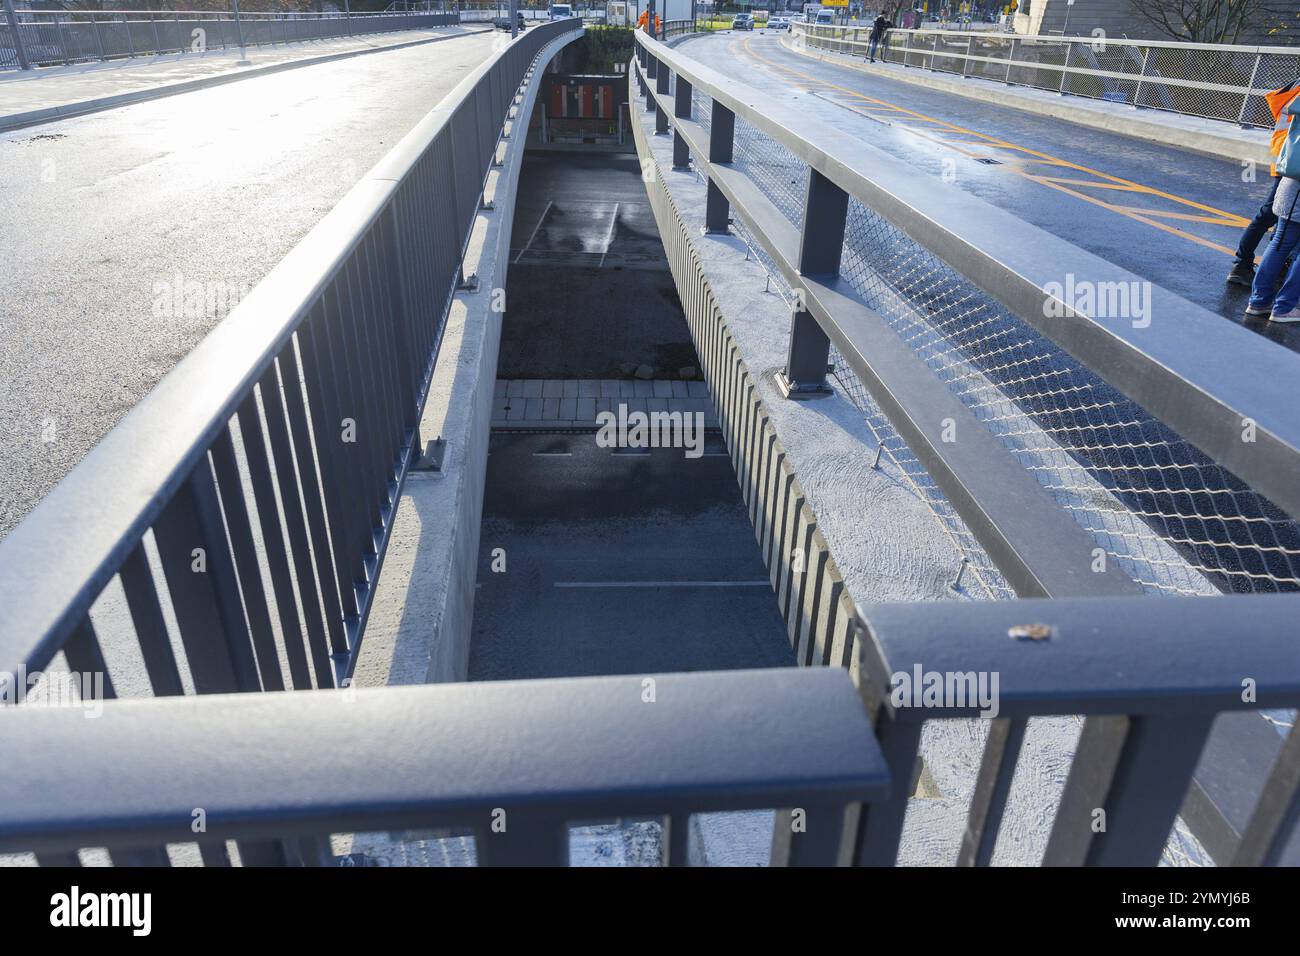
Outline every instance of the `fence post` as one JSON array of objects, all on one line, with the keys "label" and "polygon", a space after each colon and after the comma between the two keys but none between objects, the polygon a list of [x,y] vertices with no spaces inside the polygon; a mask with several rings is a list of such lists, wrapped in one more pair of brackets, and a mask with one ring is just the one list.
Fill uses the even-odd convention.
[{"label": "fence post", "polygon": [[20,70],[28,71],[32,69],[25,50],[12,0],[3,0],[5,16],[14,41],[14,47]]},{"label": "fence post", "polygon": [[[709,164],[731,163],[733,159],[735,113],[714,98],[713,103],[710,131]],[[729,203],[711,175],[708,181],[706,207],[706,231],[710,233],[727,233],[729,229]]]},{"label": "fence post", "polygon": [[62,22],[56,13],[55,20],[55,25],[60,47],[65,65],[70,65],[70,60],[66,36]]},{"label": "fence post", "polygon": [[241,60],[246,57],[239,10],[238,0],[231,0],[231,6],[236,32],[237,43],[240,49],[240,54]]},{"label": "fence post", "polygon": [[[839,274],[847,216],[848,194],[819,172],[810,168],[803,222],[801,229],[798,267],[800,275],[833,277]],[[786,366],[777,381],[787,398],[804,399],[830,394],[831,390],[826,382],[830,344],[829,338],[816,319],[806,308],[800,290],[796,290],[796,303],[792,311],[790,339]]]},{"label": "fence post", "polygon": [[1062,72],[1061,81],[1058,90],[1058,94],[1065,95],[1066,91],[1066,84],[1071,57],[1074,49],[1074,44],[1067,41],[1066,46],[1066,52],[1062,67]]},{"label": "fence post", "polygon": [[[671,73],[666,63],[659,63],[656,73],[656,92],[664,94],[668,93],[670,89]],[[656,112],[656,134],[662,134],[667,132],[668,124],[668,116],[666,110],[657,107]]]},{"label": "fence post", "polygon": [[969,72],[971,65],[971,58],[973,54],[974,35],[972,31],[971,35],[968,39],[968,43],[961,76],[965,78],[969,76]]},{"label": "fence post", "polygon": [[1007,85],[1011,85],[1011,74],[1018,48],[1019,40],[1013,38],[1008,57],[1008,62],[1005,80],[1004,81]]},{"label": "fence post", "polygon": [[105,55],[101,37],[97,21],[92,11],[91,18],[92,32],[94,36],[99,60],[105,59]]},{"label": "fence post", "polygon": [[1141,108],[1140,97],[1142,86],[1146,76],[1151,51],[1151,47],[1148,46],[1143,55],[1142,67],[1141,71],[1134,95],[1134,108]]},{"label": "fence post", "polygon": [[[679,73],[676,78],[676,83],[674,107],[674,116],[678,119],[690,119],[692,115],[693,98],[692,85]],[[689,147],[678,126],[674,123],[674,149],[673,164],[675,169],[686,169],[689,165]]]},{"label": "fence post", "polygon": [[1262,54],[1257,54],[1255,60],[1252,70],[1251,76],[1244,93],[1241,107],[1238,118],[1238,125],[1243,127],[1250,128],[1250,126],[1244,122],[1246,110],[1251,96],[1262,59]]}]

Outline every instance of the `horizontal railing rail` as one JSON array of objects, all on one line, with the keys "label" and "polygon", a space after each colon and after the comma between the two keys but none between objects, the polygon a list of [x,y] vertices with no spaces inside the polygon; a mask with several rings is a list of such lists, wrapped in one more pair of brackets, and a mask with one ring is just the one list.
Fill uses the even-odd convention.
[{"label": "horizontal railing rail", "polygon": [[[1030,717],[1087,715],[1053,821],[1043,865],[1155,865],[1187,796],[1215,717],[1229,711],[1300,707],[1300,656],[1294,652],[1294,622],[1300,614],[1300,594],[1201,598],[1042,600],[959,604],[952,602],[874,605],[860,609],[867,637],[859,643],[864,680],[881,689],[902,685],[895,675],[948,674],[997,677],[996,710],[971,803],[959,865],[986,865],[991,861]],[[1268,771],[1268,778],[1230,861],[1237,865],[1277,865],[1294,833],[1300,808],[1300,734],[1292,731]],[[982,706],[973,693],[967,700],[922,705],[907,696],[883,697],[877,728],[893,771],[913,766],[925,721],[980,716]],[[865,864],[892,862],[901,834],[906,800],[872,805],[860,839]]]},{"label": "horizontal railing rail", "polygon": [[[1300,47],[1246,46],[1086,37],[1026,36],[988,32],[906,29],[889,30],[875,55],[885,62],[1056,92],[1237,123],[1249,127],[1271,128],[1274,123],[1263,94],[1292,82],[1300,72]],[[796,45],[865,57],[869,55],[871,26],[830,26],[795,22],[791,31]]]},{"label": "horizontal railing rail", "polygon": [[[440,829],[471,836],[478,865],[569,864],[569,825],[621,818],[658,818],[663,863],[686,866],[692,813],[774,809],[773,864],[829,865],[847,861],[860,803],[884,796],[889,781],[866,714],[844,670],[774,670],[436,685],[362,690],[114,701],[93,721],[74,709],[27,706],[0,716],[22,746],[6,752],[0,783],[0,853],[34,852],[41,863],[77,865],[79,848],[107,848],[115,864],[167,864],[169,855],[195,843],[207,865],[229,865],[228,841],[236,841],[241,864],[331,864],[330,835]],[[195,808],[202,808],[202,831],[195,830]]]},{"label": "horizontal railing rail", "polygon": [[455,10],[403,13],[278,12],[270,13],[188,10],[30,10],[0,19],[0,70],[16,69],[170,53],[181,53],[357,36],[451,25],[461,22]]},{"label": "horizontal railing rail", "polygon": [[[694,170],[707,180],[706,231],[739,232],[792,294],[790,346],[780,383],[790,397],[823,393],[831,345],[925,469],[1016,594],[1023,597],[1096,598],[1087,635],[1136,619],[1135,615],[1166,614],[1158,655],[1175,656],[1182,635],[1208,608],[1222,625],[1220,660],[1266,672],[1284,671],[1295,597],[1206,603],[1187,596],[1170,605],[1127,601],[1149,587],[1098,556],[1105,538],[1080,520],[1079,494],[1105,495],[1103,484],[1057,492],[1032,469],[1033,457],[1003,439],[1009,420],[1024,428],[1014,386],[994,419],[967,403],[962,384],[986,374],[976,360],[989,339],[998,363],[1024,379],[1040,373],[1015,354],[1012,333],[1020,322],[1042,338],[1028,338],[1033,363],[1072,357],[1115,389],[1086,413],[1111,406],[1135,410],[1145,438],[1126,438],[1126,454],[1106,475],[1204,466],[1181,463],[1186,442],[1235,474],[1192,494],[1213,515],[1215,495],[1233,495],[1237,477],[1272,500],[1256,526],[1281,534],[1278,553],[1296,554],[1294,515],[1300,514],[1300,420],[1276,413],[1276,381],[1233,372],[1219,360],[1228,344],[1273,369],[1300,373],[1300,357],[1160,289],[1153,289],[1151,314],[1178,321],[1155,329],[1071,302],[1055,281],[1075,274],[1101,283],[1137,283],[1136,277],[973,198],[898,169],[861,140],[779,103],[640,33],[634,73],[656,133],[673,133],[673,167]],[[1038,714],[1088,715],[1061,826],[1072,825],[1085,778],[1150,824],[1144,840],[1087,845],[1078,832],[1053,834],[1049,862],[1155,861],[1167,839],[1217,712],[1233,705],[1199,698],[1165,669],[1171,681],[1150,693],[1160,716],[1143,726],[1117,702],[1104,715],[1074,701],[1106,685],[1081,673],[1074,697],[1029,686]],[[956,327],[976,325],[977,344],[941,339],[938,348],[959,378],[944,377],[918,346],[937,334],[921,319],[895,325],[880,309],[942,313],[952,301]],[[1296,785],[1294,730],[1282,758],[1251,770],[1264,782],[1258,805],[1280,820],[1293,813]],[[903,273],[923,276],[920,302],[861,268],[851,275],[840,271],[850,256],[867,257],[875,248],[855,246],[870,231],[880,263],[911,261]],[[876,721],[897,787],[916,756],[919,727]],[[981,777],[1009,786],[998,770],[1024,726],[1001,724],[986,746]],[[1236,851],[1255,862],[1275,858],[1291,823],[1266,840],[1254,823]],[[1162,672],[1140,650],[1121,657],[1118,644],[1105,662],[1121,678],[1130,666],[1158,680]],[[906,794],[870,810],[886,832],[901,826]],[[996,669],[999,660],[961,654],[966,644],[949,634],[962,672]],[[1146,800],[1128,795],[1131,779],[1146,787],[1163,766],[1171,779]],[[1049,616],[1057,602],[1012,602],[1012,614]],[[980,292],[1006,311],[995,326],[979,317]],[[897,848],[897,841],[862,851],[860,861],[887,862]],[[804,185],[796,202],[783,205],[782,189],[803,167]],[[1034,643],[1040,630],[1028,619],[1003,640]],[[1286,681],[1268,704],[1247,703],[1250,708],[1296,706]],[[1170,725],[1179,701],[1198,712],[1186,727]],[[1294,565],[1269,584],[1295,590]],[[1258,446],[1253,428],[1265,420],[1270,439]],[[1152,748],[1169,747],[1168,762],[1147,759]],[[1174,549],[1182,542],[1165,530],[1155,537]],[[1258,655],[1236,653],[1259,634]],[[988,862],[991,843],[966,859]],[[1067,377],[1060,390],[1089,392]],[[1081,639],[1086,629],[1071,623],[1071,640]],[[1030,413],[1044,395],[1029,396]]]},{"label": "horizontal railing rail", "polygon": [[40,671],[60,652],[72,672],[104,675],[108,669],[88,611],[111,583],[124,597],[136,643],[155,695],[333,687],[349,678],[358,652],[405,475],[422,448],[418,427],[450,300],[464,281],[462,261],[509,110],[536,57],[580,34],[578,20],[531,29],[480,64],[432,111],[92,450],[0,545],[0,674]]},{"label": "horizontal railing rail", "polygon": [[[927,180],[887,162],[862,163],[863,141],[769,98],[638,32],[639,81],[660,130],[672,126],[681,163],[691,162],[709,181],[709,229],[726,229],[729,209],[738,213],[803,304],[808,323],[795,322],[790,356],[806,355],[803,369],[787,370],[789,380],[822,380],[830,341],[871,392],[1022,596],[1074,595],[1132,589],[1090,568],[1093,548],[1052,499],[938,377],[905,346],[839,270],[850,197],[890,223],[1133,401],[1290,514],[1300,514],[1300,419],[1277,407],[1275,383],[1300,374],[1300,357],[1161,288],[1151,288],[1150,315],[1178,321],[1155,329],[1062,300],[1064,280],[1078,275],[1099,286],[1150,287],[1134,275],[958,190],[935,191]],[[810,170],[801,229],[750,174],[754,167],[733,162],[735,125],[739,120],[777,144]],[[712,102],[708,127],[692,115],[694,92]],[[944,421],[953,421],[962,441],[945,441],[940,432]],[[1242,364],[1224,367],[1224,354],[1242,357]],[[669,73],[686,95],[669,94]],[[809,333],[806,351],[796,340]]]}]

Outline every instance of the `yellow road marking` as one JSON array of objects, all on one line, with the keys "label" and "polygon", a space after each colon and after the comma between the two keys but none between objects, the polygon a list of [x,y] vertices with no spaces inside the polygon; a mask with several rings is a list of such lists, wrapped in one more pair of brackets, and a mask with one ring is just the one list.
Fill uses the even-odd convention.
[{"label": "yellow road marking", "polygon": [[[1238,230],[1250,222],[1241,216],[1139,183],[1116,176],[914,111],[873,97],[776,62],[753,51],[750,38],[745,38],[741,43],[747,54],[770,67],[799,77],[811,83],[832,88],[854,98],[906,115],[915,120],[944,127],[952,132],[975,138],[983,146],[992,146],[1025,154],[1020,163],[1004,160],[1008,171],[1134,220],[1201,245],[1235,256],[1235,249],[1222,245],[1149,218],[1160,213],[1114,205],[1070,187],[1067,183],[1088,188],[1109,188],[1147,194],[1210,214],[1206,216],[1168,214],[1172,217],[1228,226]],[[1059,166],[1097,177],[1105,182],[1067,180],[1031,174],[1019,167],[1030,162]],[[972,156],[977,155],[949,140],[942,140],[910,127],[900,127],[916,135]],[[870,107],[850,108],[863,113]]]}]

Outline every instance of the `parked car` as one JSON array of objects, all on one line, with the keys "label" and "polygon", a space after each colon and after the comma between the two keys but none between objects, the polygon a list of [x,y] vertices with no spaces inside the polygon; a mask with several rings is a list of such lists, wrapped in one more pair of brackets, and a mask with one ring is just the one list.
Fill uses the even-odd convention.
[{"label": "parked car", "polygon": [[815,23],[819,25],[830,25],[834,23],[834,14],[829,10],[822,10],[817,13]]},{"label": "parked car", "polygon": [[[495,17],[493,20],[494,27],[499,30],[508,31],[511,29],[509,16]],[[523,12],[517,12],[517,24],[519,32],[525,30],[527,26]]]},{"label": "parked car", "polygon": [[754,21],[752,15],[748,14],[738,14],[733,19],[731,26],[732,30],[745,30],[752,31],[754,27]]}]

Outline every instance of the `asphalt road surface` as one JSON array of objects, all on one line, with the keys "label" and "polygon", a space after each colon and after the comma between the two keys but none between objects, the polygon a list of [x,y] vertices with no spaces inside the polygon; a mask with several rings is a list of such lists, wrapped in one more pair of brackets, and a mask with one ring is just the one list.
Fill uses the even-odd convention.
[{"label": "asphalt road surface", "polygon": [[754,86],[863,139],[944,186],[973,194],[1183,297],[1295,349],[1300,348],[1300,328],[1243,319],[1247,290],[1224,284],[1241,231],[1268,194],[1268,169],[1255,169],[1255,182],[1248,182],[1244,165],[1100,131],[867,73],[791,51],[772,33],[724,33],[685,40],[679,49],[731,77]]},{"label": "asphalt road surface", "polygon": [[493,49],[494,33],[483,33],[286,72],[0,135],[0,450],[0,537],[4,536],[171,367],[190,350],[379,159]]},{"label": "asphalt road surface", "polygon": [[[704,456],[689,460],[680,449],[624,450],[598,447],[595,434],[494,434],[490,445],[469,671],[470,680],[484,680],[651,673],[794,665],[794,660],[729,458],[716,434],[706,443]],[[504,553],[504,570],[493,570],[496,549]]]}]

